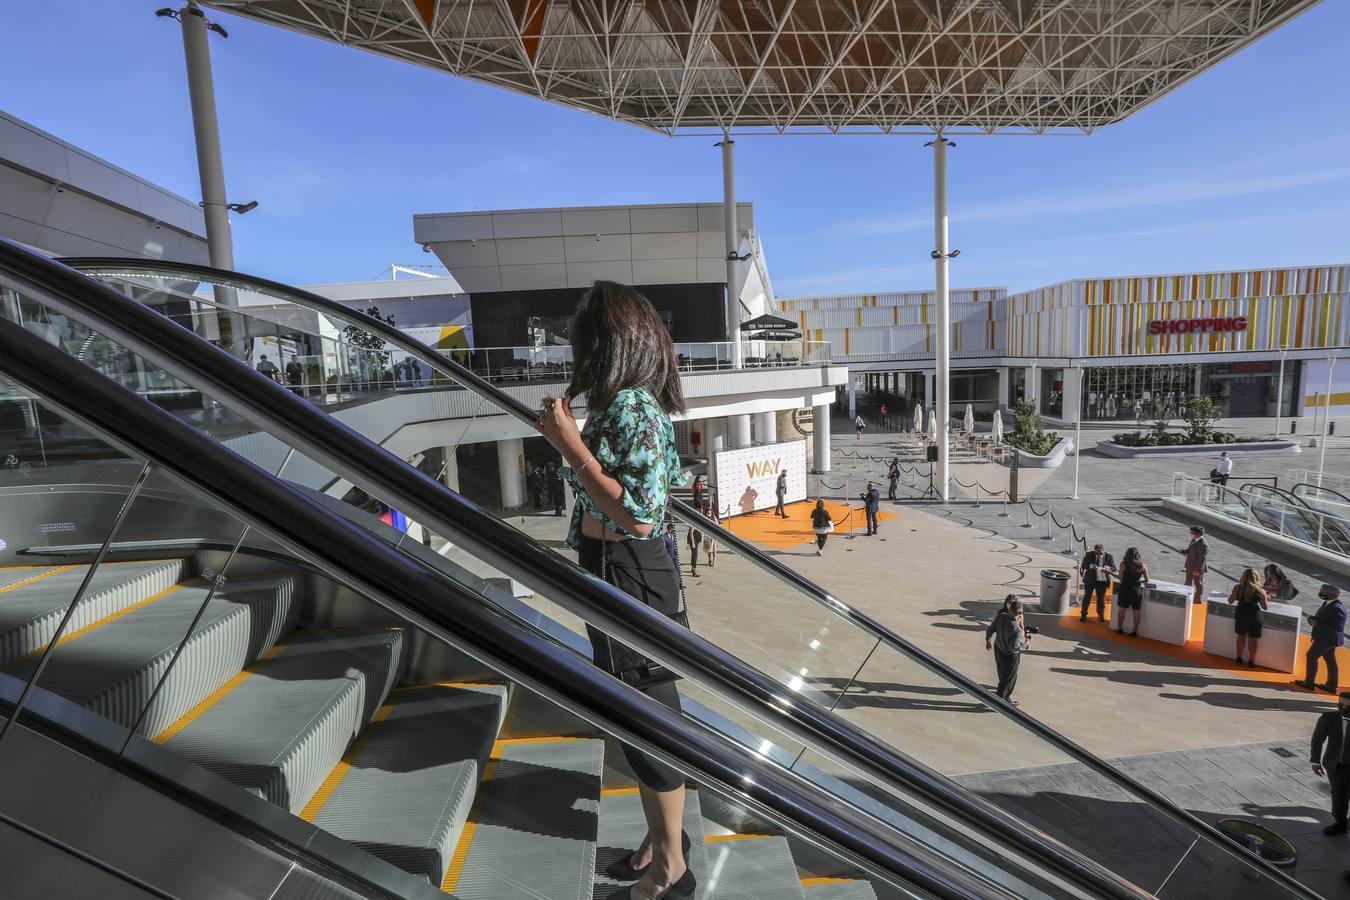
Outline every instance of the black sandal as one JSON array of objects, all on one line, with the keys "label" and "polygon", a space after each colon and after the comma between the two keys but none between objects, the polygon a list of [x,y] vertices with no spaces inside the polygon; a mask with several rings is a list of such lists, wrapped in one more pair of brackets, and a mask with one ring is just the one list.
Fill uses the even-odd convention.
[{"label": "black sandal", "polygon": [[[651,864],[636,868],[631,865],[633,855],[637,851],[633,851],[606,867],[605,872],[606,876],[617,881],[637,881],[643,876]],[[683,854],[687,863],[691,842],[687,832],[682,831],[682,846]]]}]

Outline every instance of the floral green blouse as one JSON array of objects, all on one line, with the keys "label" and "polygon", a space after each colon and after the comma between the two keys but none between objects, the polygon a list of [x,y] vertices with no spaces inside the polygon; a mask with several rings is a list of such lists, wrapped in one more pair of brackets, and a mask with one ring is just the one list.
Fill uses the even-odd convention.
[{"label": "floral green blouse", "polygon": [[576,503],[567,539],[568,545],[575,549],[580,545],[582,516],[589,514],[619,533],[635,539],[660,539],[670,486],[687,484],[688,476],[681,467],[675,445],[674,429],[671,420],[646,388],[620,390],[607,409],[599,413],[593,411],[581,433],[582,440],[605,473],[623,487],[620,503],[637,521],[654,526],[646,538],[639,538],[611,521],[598,509],[573,470],[566,467],[561,471],[575,492]]}]

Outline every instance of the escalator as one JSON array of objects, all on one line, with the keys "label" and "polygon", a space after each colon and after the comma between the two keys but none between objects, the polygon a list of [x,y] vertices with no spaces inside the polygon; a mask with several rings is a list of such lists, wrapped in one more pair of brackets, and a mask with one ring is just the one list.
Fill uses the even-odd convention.
[{"label": "escalator", "polygon": [[1265,528],[1344,556],[1350,555],[1350,523],[1340,516],[1314,508],[1304,496],[1264,484],[1250,483],[1240,488],[1239,493],[1247,502],[1253,515]]},{"label": "escalator", "polygon": [[1294,485],[1291,494],[1317,512],[1333,517],[1350,526],[1350,497],[1333,489],[1306,482],[1301,482]]},{"label": "escalator", "polygon": [[[35,599],[49,623],[14,645],[14,685],[36,673],[41,712],[63,699],[128,731],[120,758],[158,761],[168,752],[290,816],[268,818],[248,803],[246,819],[314,829],[284,844],[292,854],[325,836],[340,838],[343,878],[372,865],[364,857],[460,896],[609,896],[595,880],[597,854],[630,839],[637,813],[605,738],[634,742],[684,770],[698,783],[687,818],[717,887],[705,896],[1188,896],[1233,884],[1263,896],[1312,896],[1185,815],[729,534],[715,532],[734,553],[736,576],[763,576],[803,638],[800,646],[716,645],[719,609],[707,609],[708,633],[687,635],[581,572],[555,552],[367,443],[338,421],[147,310],[52,265],[3,246],[0,280],[20,302],[65,317],[68,328],[97,334],[146,372],[164,373],[179,395],[193,390],[210,399],[199,417],[132,400],[114,383],[72,387],[93,377],[67,346],[7,329],[5,375],[22,385],[11,397],[49,437],[107,444],[87,460],[14,469],[11,541],[14,592],[79,581],[79,603]],[[1132,858],[1073,847],[1082,810],[1002,808],[960,788],[942,762],[973,742],[993,742],[1004,756],[1056,761],[1116,793],[1113,809],[1156,838],[1157,846]],[[582,621],[614,634],[685,674],[686,712],[674,720],[586,664]],[[938,685],[979,715],[979,731],[924,733],[933,719],[875,715],[848,688],[881,677],[922,691]],[[435,539],[424,543],[320,489],[342,481],[405,513]],[[542,846],[580,863],[568,884],[520,886],[523,866],[507,863]],[[529,415],[528,407],[410,344],[406,347],[498,414]],[[434,759],[419,758],[431,734],[463,737]],[[383,571],[406,591],[370,580]],[[270,479],[231,448],[281,476]]]}]

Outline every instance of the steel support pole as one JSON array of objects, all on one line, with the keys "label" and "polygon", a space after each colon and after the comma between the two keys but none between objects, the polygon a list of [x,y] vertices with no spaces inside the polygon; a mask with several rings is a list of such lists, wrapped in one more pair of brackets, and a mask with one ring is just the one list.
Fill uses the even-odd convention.
[{"label": "steel support pole", "polygon": [[949,495],[949,440],[948,435],[950,372],[949,233],[948,224],[947,173],[947,151],[949,143],[940,133],[933,142],[934,154],[934,208],[935,248],[933,254],[935,266],[935,294],[937,337],[936,343],[935,404],[938,420],[937,439],[938,456],[935,483],[939,486],[940,500],[945,503]]},{"label": "steel support pole", "polygon": [[1334,354],[1328,354],[1328,367],[1327,390],[1323,399],[1324,412],[1322,425],[1321,444],[1319,456],[1318,485],[1322,484],[1329,428],[1329,420],[1332,396],[1333,375],[1336,359]]},{"label": "steel support pole", "polygon": [[1074,453],[1075,459],[1073,499],[1077,500],[1079,496],[1079,481],[1081,450],[1082,449],[1081,434],[1083,391],[1083,370],[1080,363],[1078,367],[1078,407],[1075,411],[1075,446]]},{"label": "steel support pole", "polygon": [[189,3],[179,11],[198,165],[210,263],[213,267],[232,270],[234,263],[218,122],[209,47],[207,22],[203,13],[194,1]]},{"label": "steel support pole", "polygon": [[1279,367],[1279,373],[1277,383],[1276,412],[1274,433],[1274,437],[1277,441],[1280,436],[1280,430],[1282,411],[1284,377],[1287,348],[1282,346]]},{"label": "steel support pole", "polygon": [[723,185],[724,239],[726,258],[726,328],[733,368],[742,368],[744,356],[740,336],[740,298],[736,287],[737,281],[739,248],[734,165],[734,142],[727,133],[717,146],[721,148]]}]

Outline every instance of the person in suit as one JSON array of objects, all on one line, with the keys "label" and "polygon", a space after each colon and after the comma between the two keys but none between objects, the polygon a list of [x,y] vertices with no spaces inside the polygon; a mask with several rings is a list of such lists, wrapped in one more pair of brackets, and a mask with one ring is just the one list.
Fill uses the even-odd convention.
[{"label": "person in suit", "polygon": [[[1317,596],[1323,601],[1317,612],[1308,616],[1311,627],[1310,645],[1306,655],[1305,678],[1300,684],[1309,690],[1322,689],[1334,694],[1338,692],[1338,667],[1336,657],[1336,649],[1344,644],[1344,630],[1348,612],[1339,597],[1339,587],[1324,583]],[[1327,681],[1319,686],[1316,681],[1319,662],[1325,658],[1327,666]]]},{"label": "person in suit", "polygon": [[1205,600],[1204,587],[1204,576],[1207,571],[1208,545],[1204,537],[1204,529],[1200,526],[1192,526],[1189,530],[1191,540],[1187,547],[1177,550],[1185,555],[1184,570],[1185,576],[1184,585],[1194,587],[1193,603],[1201,603]]},{"label": "person in suit", "polygon": [[1083,581],[1083,598],[1079,621],[1086,621],[1094,595],[1097,602],[1097,613],[1099,620],[1105,621],[1105,593],[1116,570],[1113,556],[1105,552],[1103,544],[1097,544],[1084,556],[1080,566],[1080,571]]},{"label": "person in suit", "polygon": [[776,514],[784,518],[790,517],[785,510],[785,498],[787,491],[787,470],[783,469],[779,473],[777,480],[775,489],[776,499]]},{"label": "person in suit", "polygon": [[898,457],[892,460],[889,466],[888,473],[888,480],[889,484],[888,497],[892,501],[897,500],[898,486],[900,475]]},{"label": "person in suit", "polygon": [[864,503],[867,527],[865,536],[872,536],[877,534],[879,530],[879,517],[880,493],[874,482],[868,482],[866,492],[861,496]]},{"label": "person in suit", "polygon": [[1350,727],[1350,692],[1339,694],[1338,709],[1322,713],[1313,732],[1311,744],[1311,762],[1314,775],[1327,777],[1330,783],[1332,797],[1331,806],[1333,822],[1322,831],[1329,836],[1345,834],[1347,830],[1347,813],[1350,808],[1350,741],[1347,737],[1347,731]]}]

